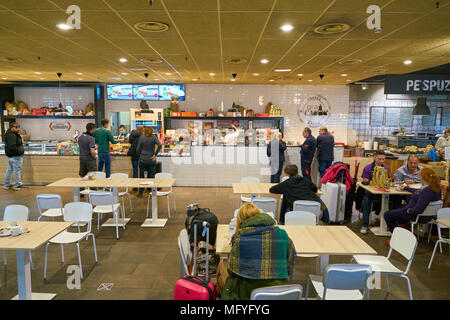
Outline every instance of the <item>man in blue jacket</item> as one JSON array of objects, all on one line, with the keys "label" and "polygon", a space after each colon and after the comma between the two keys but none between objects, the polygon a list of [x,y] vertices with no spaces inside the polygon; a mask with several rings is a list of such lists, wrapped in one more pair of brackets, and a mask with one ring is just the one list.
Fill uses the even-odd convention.
[{"label": "man in blue jacket", "polygon": [[321,179],[325,174],[326,170],[331,166],[334,159],[334,137],[330,134],[328,132],[327,128],[322,126],[319,130],[320,134],[317,139],[318,159],[318,168]]},{"label": "man in blue jacket", "polygon": [[310,128],[306,127],[303,131],[303,136],[305,139],[304,143],[300,145],[301,151],[301,166],[302,176],[311,178],[310,177],[311,164],[313,159],[316,148],[317,143],[315,138],[312,136]]}]

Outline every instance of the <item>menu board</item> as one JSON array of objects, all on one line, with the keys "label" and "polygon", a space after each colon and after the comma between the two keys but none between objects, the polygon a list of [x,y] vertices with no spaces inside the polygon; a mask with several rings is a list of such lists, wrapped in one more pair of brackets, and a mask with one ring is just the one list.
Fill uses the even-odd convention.
[{"label": "menu board", "polygon": [[133,98],[133,92],[132,85],[130,84],[108,84],[107,87],[107,99],[110,100],[132,100]]},{"label": "menu board", "polygon": [[133,85],[133,91],[134,99],[137,100],[159,100],[159,92],[158,90],[159,86],[157,85],[141,85],[137,84],[139,85]]},{"label": "menu board", "polygon": [[412,108],[399,108],[400,112],[399,121],[399,127],[411,127],[413,123],[413,121]]},{"label": "menu board", "polygon": [[428,116],[423,116],[422,119],[422,126],[435,126],[436,122],[436,108],[434,107],[429,107],[431,114]]},{"label": "menu board", "polygon": [[446,127],[450,127],[450,107],[445,107],[441,108],[441,126]]},{"label": "menu board", "polygon": [[373,126],[383,126],[384,118],[384,107],[371,107],[370,116],[370,125]]},{"label": "menu board", "polygon": [[386,108],[385,113],[385,126],[390,127],[398,127],[400,111],[400,108]]},{"label": "menu board", "polygon": [[185,100],[185,90],[184,85],[159,85],[159,100],[171,100],[173,96],[174,97],[178,97],[179,100]]}]

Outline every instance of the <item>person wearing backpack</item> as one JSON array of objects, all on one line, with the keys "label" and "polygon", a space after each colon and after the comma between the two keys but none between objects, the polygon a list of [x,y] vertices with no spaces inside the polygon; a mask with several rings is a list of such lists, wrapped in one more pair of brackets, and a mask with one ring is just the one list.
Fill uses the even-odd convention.
[{"label": "person wearing backpack", "polygon": [[[371,184],[378,188],[385,187],[387,180],[390,184],[390,180],[392,176],[390,168],[384,164],[386,156],[383,150],[377,150],[374,155],[374,162],[366,166],[363,171],[361,177],[364,181],[362,183],[366,185]],[[381,195],[374,195],[366,190],[362,206],[363,217],[362,220],[362,226],[359,233],[367,234],[368,230],[369,223],[370,217],[370,213],[372,209],[372,202],[375,200],[381,200]]]},{"label": "person wearing backpack", "polygon": [[250,300],[250,296],[252,291],[257,288],[278,285],[288,284],[290,276],[292,272],[295,259],[295,249],[292,241],[284,230],[275,225],[275,222],[272,217],[262,211],[252,203],[245,203],[239,210],[237,217],[236,231],[232,237],[231,242],[231,250],[228,257],[227,264],[227,271],[228,275],[222,293],[222,300]]}]

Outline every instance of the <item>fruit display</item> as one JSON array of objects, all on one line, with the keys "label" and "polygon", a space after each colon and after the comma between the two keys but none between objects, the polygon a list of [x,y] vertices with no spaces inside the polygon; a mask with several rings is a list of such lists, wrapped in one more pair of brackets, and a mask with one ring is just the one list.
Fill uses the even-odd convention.
[{"label": "fruit display", "polygon": [[78,144],[75,143],[71,141],[64,141],[57,144],[57,154],[60,155],[78,155],[79,153],[79,149]]}]

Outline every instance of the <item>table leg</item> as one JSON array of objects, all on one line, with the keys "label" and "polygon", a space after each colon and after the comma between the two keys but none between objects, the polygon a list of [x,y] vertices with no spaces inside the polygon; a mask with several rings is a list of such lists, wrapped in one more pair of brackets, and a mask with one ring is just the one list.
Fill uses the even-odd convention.
[{"label": "table leg", "polygon": [[391,236],[391,232],[388,231],[387,225],[384,218],[384,214],[389,208],[389,194],[383,194],[382,197],[381,209],[380,214],[380,227],[373,227],[369,229],[376,235],[379,236]]},{"label": "table leg", "polygon": [[164,227],[168,219],[159,219],[158,216],[157,195],[157,188],[152,188],[152,218],[150,219],[146,219],[142,225],[140,226],[143,227]]},{"label": "table leg", "polygon": [[80,191],[79,187],[74,187],[73,190],[73,198],[74,202],[78,202],[80,201],[79,194],[80,196]]},{"label": "table leg", "polygon": [[[115,224],[114,218],[108,218],[106,222],[102,224],[102,227],[116,227],[116,223]],[[118,189],[119,188],[115,187],[113,189],[113,195],[114,203],[119,203],[118,198]],[[118,221],[117,225],[120,227],[123,227],[123,222],[125,225],[132,219],[128,218],[124,218],[122,224],[122,220],[121,218],[119,222],[119,219],[118,217]],[[121,208],[124,210],[125,210],[125,208]]]},{"label": "table leg", "polygon": [[11,300],[50,300],[57,295],[56,294],[38,293],[32,293],[31,288],[31,278],[30,261],[29,254],[28,250],[16,250],[17,264],[18,290],[18,294]]},{"label": "table leg", "polygon": [[325,274],[324,273],[324,270],[329,263],[329,255],[319,255],[319,258],[317,259],[316,268],[316,274],[321,275]]}]

